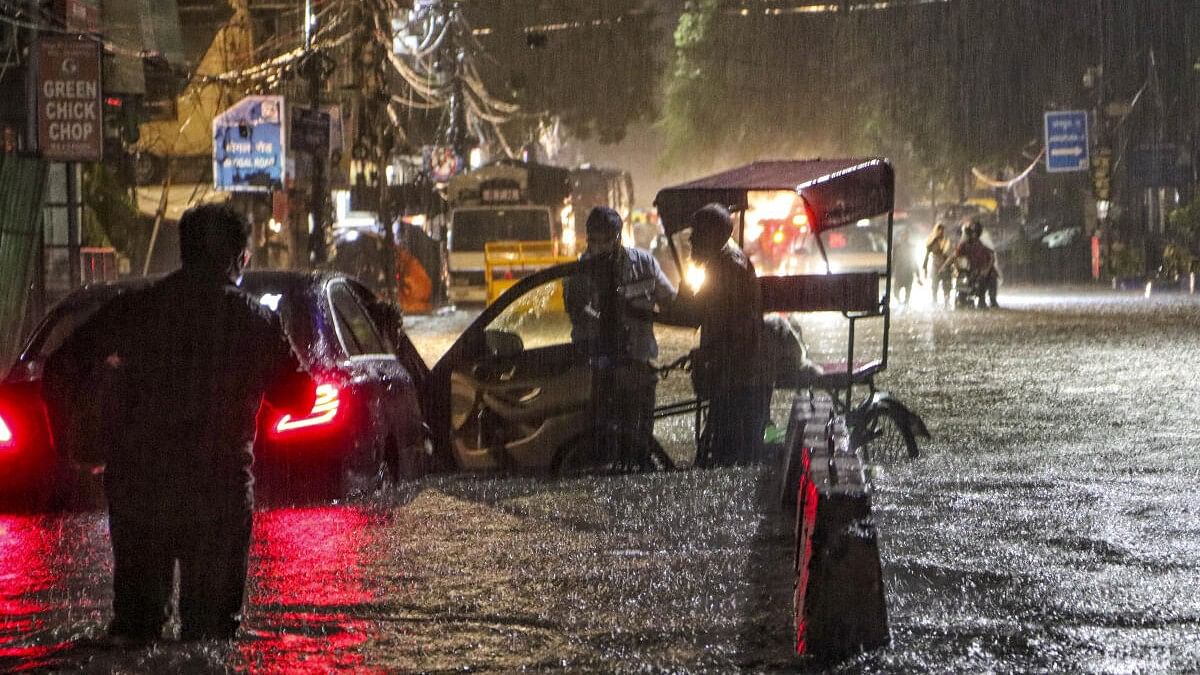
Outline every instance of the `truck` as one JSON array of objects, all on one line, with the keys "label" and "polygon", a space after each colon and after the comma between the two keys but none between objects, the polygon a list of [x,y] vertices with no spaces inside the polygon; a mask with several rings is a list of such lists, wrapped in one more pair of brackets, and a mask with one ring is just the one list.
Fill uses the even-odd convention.
[{"label": "truck", "polygon": [[624,243],[631,246],[634,241],[630,217],[634,199],[632,178],[628,171],[595,167],[589,164],[584,164],[570,171],[570,208],[564,223],[564,237],[570,241],[583,241],[584,237],[583,227],[591,210],[598,206],[607,206],[616,210],[621,216],[625,224]]},{"label": "truck", "polygon": [[491,302],[504,287],[533,272],[557,263],[573,260],[582,249],[582,226],[591,207],[602,205],[613,206],[627,218],[632,201],[632,189],[627,173],[594,169],[588,166],[573,170],[548,165],[511,160],[501,160],[452,178],[447,185],[447,200],[450,208],[446,241],[451,302]]}]

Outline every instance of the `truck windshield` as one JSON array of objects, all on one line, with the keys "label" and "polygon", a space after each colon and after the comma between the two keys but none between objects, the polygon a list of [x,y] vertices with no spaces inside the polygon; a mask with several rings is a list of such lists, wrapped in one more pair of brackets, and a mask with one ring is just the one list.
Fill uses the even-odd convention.
[{"label": "truck windshield", "polygon": [[549,241],[553,236],[549,212],[545,210],[518,210],[486,209],[484,210],[459,210],[454,213],[451,234],[451,248],[455,251],[483,251],[485,243],[504,240],[529,241]]}]

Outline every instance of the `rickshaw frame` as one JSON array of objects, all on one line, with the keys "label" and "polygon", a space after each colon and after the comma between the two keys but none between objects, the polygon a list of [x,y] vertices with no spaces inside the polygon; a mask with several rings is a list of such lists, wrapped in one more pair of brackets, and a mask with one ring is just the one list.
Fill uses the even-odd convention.
[{"label": "rickshaw frame", "polygon": [[[842,386],[828,388],[836,403],[852,408],[854,386],[867,384],[874,394],[873,377],[887,368],[890,342],[890,307],[894,221],[894,170],[885,158],[856,159],[760,161],[658,191],[655,201],[676,268],[685,269],[674,236],[691,227],[690,218],[695,211],[711,202],[723,205],[736,217],[735,238],[739,246],[745,246],[746,212],[751,192],[794,191],[802,201],[809,218],[809,226],[826,266],[827,274],[760,276],[763,293],[763,313],[838,311],[849,321],[845,382],[837,382],[836,372],[825,380]],[[821,233],[887,214],[886,265],[882,272],[832,273]],[[880,357],[855,368],[856,323],[861,319],[880,319],[884,322]],[[880,278],[883,282],[882,296],[878,290]]]}]

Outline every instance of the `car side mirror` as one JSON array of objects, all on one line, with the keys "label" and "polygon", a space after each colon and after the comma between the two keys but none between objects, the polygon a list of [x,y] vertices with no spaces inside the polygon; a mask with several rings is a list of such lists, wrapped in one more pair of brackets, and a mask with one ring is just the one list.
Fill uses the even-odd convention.
[{"label": "car side mirror", "polygon": [[485,343],[488,354],[493,357],[507,358],[518,355],[524,351],[524,343],[517,334],[505,331],[495,330],[484,330]]}]

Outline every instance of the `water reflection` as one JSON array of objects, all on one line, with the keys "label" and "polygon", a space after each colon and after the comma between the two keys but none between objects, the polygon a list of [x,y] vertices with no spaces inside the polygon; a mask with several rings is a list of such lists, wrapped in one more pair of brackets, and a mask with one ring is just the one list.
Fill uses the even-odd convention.
[{"label": "water reflection", "polygon": [[364,618],[376,596],[363,580],[366,549],[373,542],[372,517],[362,506],[349,505],[275,510],[259,513],[256,520],[248,607],[247,638],[239,647],[247,668],[265,672],[324,672],[344,668],[361,669],[364,663],[360,647],[373,637],[372,623]]},{"label": "water reflection", "polygon": [[65,642],[35,638],[52,626],[46,624],[55,608],[52,595],[60,581],[55,575],[51,561],[59,535],[46,529],[42,518],[0,515],[0,639],[0,668],[8,668],[20,663],[27,668],[37,668],[40,660],[64,648]]}]

